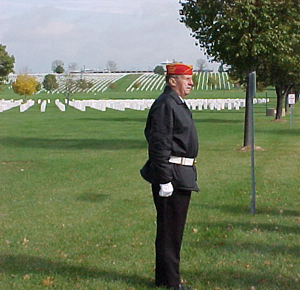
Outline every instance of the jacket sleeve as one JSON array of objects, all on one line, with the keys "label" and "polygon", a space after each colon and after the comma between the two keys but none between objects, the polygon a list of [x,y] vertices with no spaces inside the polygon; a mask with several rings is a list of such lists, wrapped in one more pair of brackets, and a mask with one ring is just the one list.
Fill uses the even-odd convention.
[{"label": "jacket sleeve", "polygon": [[170,182],[173,178],[172,171],[172,165],[169,160],[171,153],[173,137],[173,110],[168,102],[163,102],[154,108],[153,109],[151,119],[151,129],[149,133],[148,139],[149,145],[149,157],[154,175],[155,182],[162,184]]}]

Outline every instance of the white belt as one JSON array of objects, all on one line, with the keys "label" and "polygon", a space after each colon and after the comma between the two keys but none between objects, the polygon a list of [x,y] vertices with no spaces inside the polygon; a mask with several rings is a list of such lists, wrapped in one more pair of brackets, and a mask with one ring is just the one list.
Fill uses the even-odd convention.
[{"label": "white belt", "polygon": [[170,163],[180,164],[181,165],[192,166],[196,163],[196,159],[195,158],[191,158],[181,157],[171,156],[169,160]]}]

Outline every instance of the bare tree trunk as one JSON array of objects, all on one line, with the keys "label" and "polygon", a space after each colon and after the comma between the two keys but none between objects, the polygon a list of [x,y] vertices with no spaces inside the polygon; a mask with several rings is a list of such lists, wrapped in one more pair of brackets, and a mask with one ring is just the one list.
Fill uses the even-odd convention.
[{"label": "bare tree trunk", "polygon": [[276,110],[276,114],[275,119],[281,119],[282,115],[283,101],[283,99],[282,88],[278,85],[275,86],[277,98]]},{"label": "bare tree trunk", "polygon": [[276,114],[275,119],[277,120],[281,119],[282,115],[283,103],[284,99],[287,95],[291,87],[289,84],[289,86],[285,86],[277,85],[275,86],[277,98],[276,110]]}]

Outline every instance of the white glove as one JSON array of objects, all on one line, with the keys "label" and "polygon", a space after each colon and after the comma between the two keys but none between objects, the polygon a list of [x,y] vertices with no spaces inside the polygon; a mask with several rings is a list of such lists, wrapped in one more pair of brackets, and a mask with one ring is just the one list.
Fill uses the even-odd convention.
[{"label": "white glove", "polygon": [[160,184],[161,190],[160,188],[159,195],[162,197],[170,197],[172,195],[173,191],[173,186],[171,182],[170,182],[166,184]]}]

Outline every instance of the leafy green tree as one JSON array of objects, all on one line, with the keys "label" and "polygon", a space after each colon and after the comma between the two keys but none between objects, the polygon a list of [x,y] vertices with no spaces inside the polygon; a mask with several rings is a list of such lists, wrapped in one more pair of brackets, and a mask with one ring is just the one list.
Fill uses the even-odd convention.
[{"label": "leafy green tree", "polygon": [[291,35],[294,33],[296,37],[290,36],[291,48],[290,52],[283,57],[279,55],[273,57],[273,61],[269,62],[265,64],[265,72],[261,71],[259,78],[265,82],[266,84],[275,86],[277,96],[276,113],[275,119],[280,119],[282,115],[282,110],[284,106],[284,99],[286,100],[285,105],[287,111],[287,99],[288,93],[293,90],[299,90],[300,82],[300,37],[298,32],[300,28],[298,26],[293,33],[292,29],[289,34]]},{"label": "leafy green tree", "polygon": [[181,2],[182,8],[180,9],[181,21],[192,30],[193,37],[196,38],[201,48],[215,61],[225,63],[231,66],[231,69],[247,83],[246,96],[245,125],[244,132],[244,146],[250,145],[250,112],[249,107],[250,97],[249,95],[248,74],[254,71],[258,71],[258,76],[262,75],[264,70],[266,75],[271,76],[270,72],[265,70],[272,62],[279,65],[275,60],[284,59],[288,56],[291,57],[291,52],[296,41],[299,37],[296,32],[300,28],[298,19],[299,11],[299,4],[296,4],[295,0],[277,1],[269,0],[239,0],[231,1],[209,0],[185,0]]},{"label": "leafy green tree", "polygon": [[6,50],[6,46],[0,44],[0,85],[3,81],[8,75],[8,74],[13,72],[13,71],[15,60],[14,56],[10,56]]},{"label": "leafy green tree", "polygon": [[154,73],[160,75],[164,75],[165,73],[165,71],[163,67],[164,66],[158,65],[154,68]]},{"label": "leafy green tree", "polygon": [[68,105],[71,98],[72,97],[78,92],[87,89],[91,88],[93,86],[93,82],[89,82],[84,79],[78,79],[76,75],[69,74],[65,74],[67,75],[62,76],[59,81],[62,88],[62,91],[64,95],[67,100],[67,105]]},{"label": "leafy green tree", "polygon": [[82,90],[82,91],[93,87],[93,83],[85,80],[86,79],[79,79],[76,84],[77,87],[81,90]]},{"label": "leafy green tree", "polygon": [[36,88],[36,92],[39,92],[42,88],[42,87],[41,83],[37,81]]},{"label": "leafy green tree", "polygon": [[26,97],[36,93],[37,91],[40,87],[38,82],[36,81],[35,77],[25,74],[19,74],[16,79],[16,81],[12,83],[12,87],[14,92],[17,94],[24,96],[25,96],[25,100],[28,98]]},{"label": "leafy green tree", "polygon": [[63,71],[65,71],[63,67],[59,65],[59,66],[56,67],[55,72],[56,73],[61,74],[65,72]]},{"label": "leafy green tree", "polygon": [[139,89],[141,85],[141,82],[138,81],[134,83],[133,86],[134,89]]},{"label": "leafy green tree", "polygon": [[192,78],[194,86],[194,88],[197,88],[199,83],[199,73],[193,73]]},{"label": "leafy green tree", "polygon": [[46,91],[50,91],[50,92],[58,88],[59,86],[59,85],[57,81],[56,76],[52,74],[49,74],[45,76],[43,82],[43,86]]},{"label": "leafy green tree", "polygon": [[117,89],[117,87],[116,83],[110,83],[108,87],[110,88],[108,89],[115,90]]},{"label": "leafy green tree", "polygon": [[63,61],[59,60],[56,60],[52,62],[52,71],[55,73],[61,74],[64,73],[65,69],[64,70],[64,65]]},{"label": "leafy green tree", "polygon": [[217,75],[211,75],[213,74],[209,75],[207,83],[208,87],[211,87],[211,89],[215,89],[216,88],[218,84],[218,80],[216,76]]},{"label": "leafy green tree", "polygon": [[67,105],[69,105],[70,98],[76,93],[77,89],[77,83],[76,79],[72,76],[71,75],[67,75],[60,79],[60,83],[62,84],[63,89],[63,93],[64,95],[67,100]]}]

